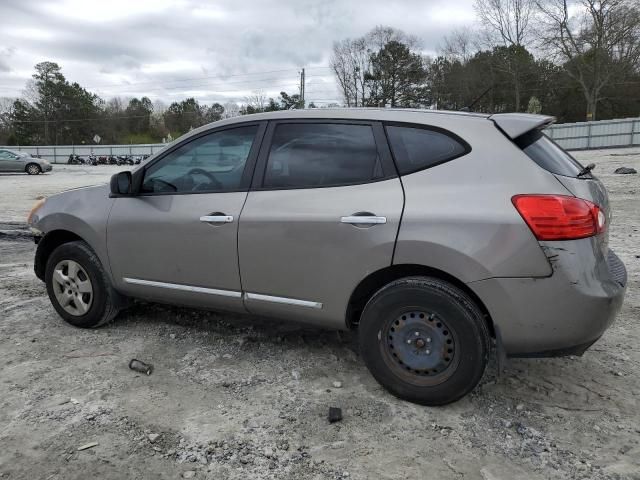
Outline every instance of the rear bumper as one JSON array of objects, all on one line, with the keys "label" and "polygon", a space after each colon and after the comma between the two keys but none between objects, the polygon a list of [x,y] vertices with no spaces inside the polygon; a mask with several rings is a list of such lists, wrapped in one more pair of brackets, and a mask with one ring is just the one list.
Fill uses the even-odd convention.
[{"label": "rear bumper", "polygon": [[556,356],[573,354],[580,355],[596,341],[613,322],[622,305],[626,289],[627,277],[625,266],[613,252],[609,251],[607,257],[601,254],[594,255],[593,245],[589,239],[571,242],[559,242],[546,246],[548,256],[553,264],[554,273],[548,278],[496,278],[473,282],[469,285],[485,304],[488,309],[507,355],[527,357]]}]

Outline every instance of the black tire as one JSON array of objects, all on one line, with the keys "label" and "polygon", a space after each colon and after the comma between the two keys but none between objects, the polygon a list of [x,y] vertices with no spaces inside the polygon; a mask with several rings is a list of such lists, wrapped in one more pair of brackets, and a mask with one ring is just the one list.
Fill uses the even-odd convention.
[{"label": "black tire", "polygon": [[365,307],[359,324],[359,343],[361,354],[369,370],[379,383],[395,396],[419,404],[433,406],[448,404],[459,399],[471,391],[480,380],[487,364],[490,351],[490,335],[481,311],[471,298],[459,288],[441,279],[428,277],[407,277],[392,282],[375,293]]},{"label": "black tire", "polygon": [[[48,259],[45,274],[45,281],[48,295],[52,304],[60,316],[71,325],[82,328],[95,328],[105,324],[112,320],[119,311],[120,300],[119,295],[112,287],[110,281],[103,268],[98,258],[91,248],[84,241],[73,241],[59,246],[52,252]],[[86,313],[81,315],[73,315],[66,311],[55,296],[53,277],[55,267],[61,262],[70,260],[79,264],[86,273],[93,289],[91,305]]]},{"label": "black tire", "polygon": [[37,175],[43,172],[40,166],[36,163],[30,163],[26,165],[25,170],[29,175]]}]

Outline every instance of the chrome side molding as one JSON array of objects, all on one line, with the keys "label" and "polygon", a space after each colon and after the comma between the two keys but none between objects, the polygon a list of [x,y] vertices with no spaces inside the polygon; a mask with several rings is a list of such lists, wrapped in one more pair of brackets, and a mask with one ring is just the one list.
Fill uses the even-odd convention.
[{"label": "chrome side molding", "polygon": [[[169,289],[199,293],[237,298],[241,298],[243,294],[237,291],[225,290],[186,285],[140,279],[125,277],[122,279],[127,283],[137,285]],[[282,297],[253,293],[245,293],[243,297],[247,300],[253,300],[270,302],[317,309],[322,309],[323,304],[318,302]]]},{"label": "chrome side molding", "polygon": [[275,303],[285,304],[304,307],[318,309],[322,309],[322,303],[318,302],[303,300],[261,294],[253,293],[244,293],[244,298],[247,300],[253,300],[270,302]]},{"label": "chrome side molding", "polygon": [[240,298],[242,296],[241,292],[235,291],[215,289],[195,286],[162,282],[133,278],[126,278],[122,278],[126,283],[147,286],[171,289],[177,290],[221,296]]}]

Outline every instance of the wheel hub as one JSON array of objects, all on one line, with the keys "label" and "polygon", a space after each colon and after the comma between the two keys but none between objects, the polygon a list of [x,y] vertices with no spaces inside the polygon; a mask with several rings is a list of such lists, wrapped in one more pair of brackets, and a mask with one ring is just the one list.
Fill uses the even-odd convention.
[{"label": "wheel hub", "polygon": [[55,266],[52,278],[52,286],[56,299],[61,307],[70,314],[77,316],[83,315],[87,313],[91,306],[93,298],[93,290],[91,280],[82,266],[78,263],[72,260],[62,260]]},{"label": "wheel hub", "polygon": [[433,376],[443,372],[452,362],[455,352],[455,343],[452,335],[443,319],[433,313],[422,311],[410,311],[401,314],[391,322],[386,332],[387,350],[393,363],[399,368],[408,373],[424,376]]}]

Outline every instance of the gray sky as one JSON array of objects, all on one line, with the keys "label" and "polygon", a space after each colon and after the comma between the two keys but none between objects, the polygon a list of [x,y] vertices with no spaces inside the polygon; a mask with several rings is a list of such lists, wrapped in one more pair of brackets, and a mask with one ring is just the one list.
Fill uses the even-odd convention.
[{"label": "gray sky", "polygon": [[68,80],[74,81],[107,99],[114,96],[146,96],[168,102],[194,96],[202,102],[241,101],[255,90],[274,97],[282,90],[297,94],[299,68],[307,68],[306,99],[322,104],[339,98],[328,64],[333,41],[362,35],[377,25],[386,25],[401,29],[420,38],[425,53],[434,53],[443,37],[453,29],[473,24],[474,16],[471,0],[172,0],[1,0],[0,9],[0,97],[19,96],[37,63],[46,60],[58,62]]}]

